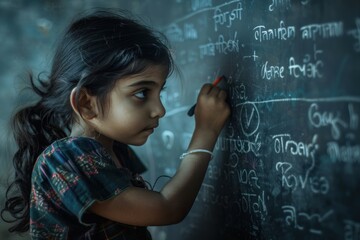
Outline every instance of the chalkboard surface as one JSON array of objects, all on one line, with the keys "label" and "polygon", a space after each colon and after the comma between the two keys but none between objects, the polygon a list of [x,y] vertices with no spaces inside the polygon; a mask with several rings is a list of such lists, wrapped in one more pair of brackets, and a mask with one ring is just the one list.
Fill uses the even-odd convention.
[{"label": "chalkboard surface", "polygon": [[[0,85],[0,98],[8,104],[0,107],[0,172],[0,192],[3,192],[10,167],[5,133],[8,127],[5,123],[17,105],[27,104],[29,99],[25,91],[18,94],[24,83],[17,75],[24,69],[32,69],[36,73],[46,70],[53,48],[52,44],[73,16],[91,7],[124,8],[140,15],[169,38],[176,62],[183,74],[182,82],[175,75],[169,79],[162,97],[167,112],[159,127],[143,147],[135,148],[149,170],[145,178],[159,189],[168,179],[162,175],[172,176],[180,162],[178,158],[187,148],[194,126],[194,117],[188,117],[186,113],[195,102],[198,91],[204,83],[211,82],[220,74],[228,77],[220,85],[228,91],[232,115],[215,147],[215,157],[210,164],[205,181],[190,213],[182,223],[166,227],[151,227],[153,240],[190,240],[289,239],[331,239],[360,240],[360,4],[359,0],[139,0],[128,1],[122,0],[46,1],[0,0],[2,45],[0,63],[1,78]],[[0,239],[11,239],[10,235],[0,232]]]},{"label": "chalkboard surface", "polygon": [[154,239],[189,240],[202,239],[219,240],[242,239],[336,239],[357,240],[360,236],[360,1],[320,0],[266,0],[262,1],[172,0],[163,2],[153,17],[171,41],[176,62],[183,72],[183,83],[170,79],[162,100],[168,111],[160,127],[150,139],[144,151],[149,163],[149,173],[152,180],[163,174],[172,175],[178,165],[176,157],[186,150],[194,125],[193,119],[185,114],[195,101],[200,86],[223,74],[228,78],[220,85],[227,90],[232,110],[232,117],[218,140],[215,150],[216,156],[212,161],[201,190],[190,213],[183,223],[166,228],[155,228]]}]

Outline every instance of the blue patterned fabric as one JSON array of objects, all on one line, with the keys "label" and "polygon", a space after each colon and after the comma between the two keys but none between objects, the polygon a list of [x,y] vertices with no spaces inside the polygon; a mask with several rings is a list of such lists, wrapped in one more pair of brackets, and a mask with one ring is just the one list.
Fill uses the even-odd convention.
[{"label": "blue patterned fabric", "polygon": [[[95,200],[103,201],[123,192],[127,187],[137,185],[130,170],[126,168],[117,168],[109,155],[100,143],[90,138],[80,137],[69,137],[57,141],[44,150],[35,164],[32,174],[32,190],[30,198],[30,234],[33,239],[135,239],[152,239],[146,228],[132,226],[116,223],[86,211]],[[133,153],[125,144],[120,157],[135,158]]]}]

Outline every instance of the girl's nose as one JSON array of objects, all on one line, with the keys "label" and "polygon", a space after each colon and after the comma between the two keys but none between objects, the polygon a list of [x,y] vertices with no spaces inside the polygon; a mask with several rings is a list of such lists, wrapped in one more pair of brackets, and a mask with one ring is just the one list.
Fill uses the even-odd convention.
[{"label": "girl's nose", "polygon": [[165,115],[166,111],[160,99],[154,104],[154,105],[151,112],[151,117],[154,118],[161,118]]}]

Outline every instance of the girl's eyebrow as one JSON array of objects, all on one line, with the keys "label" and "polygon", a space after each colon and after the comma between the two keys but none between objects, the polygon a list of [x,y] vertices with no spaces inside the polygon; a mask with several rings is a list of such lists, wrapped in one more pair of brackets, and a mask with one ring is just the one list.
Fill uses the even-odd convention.
[{"label": "girl's eyebrow", "polygon": [[152,85],[156,85],[158,84],[154,81],[148,80],[144,80],[140,81],[130,84],[129,87],[134,87],[147,85],[152,86]]},{"label": "girl's eyebrow", "polygon": [[[129,87],[147,86],[151,86],[158,85],[158,83],[154,81],[148,80],[144,80],[140,81],[130,84]],[[161,86],[162,87],[166,84],[166,80]]]}]

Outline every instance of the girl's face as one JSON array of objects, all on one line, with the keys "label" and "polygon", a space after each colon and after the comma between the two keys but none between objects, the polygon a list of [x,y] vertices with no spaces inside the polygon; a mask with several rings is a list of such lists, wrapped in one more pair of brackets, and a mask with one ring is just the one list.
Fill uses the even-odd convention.
[{"label": "girl's face", "polygon": [[98,122],[97,129],[102,135],[110,140],[115,140],[126,144],[135,145],[140,145],[144,144],[150,135],[159,124],[159,119],[165,115],[165,109],[160,98],[160,94],[166,82],[167,72],[163,66],[157,65],[151,65],[142,73],[125,77],[119,80],[109,94],[109,103],[108,108],[105,108],[105,114]]}]

